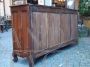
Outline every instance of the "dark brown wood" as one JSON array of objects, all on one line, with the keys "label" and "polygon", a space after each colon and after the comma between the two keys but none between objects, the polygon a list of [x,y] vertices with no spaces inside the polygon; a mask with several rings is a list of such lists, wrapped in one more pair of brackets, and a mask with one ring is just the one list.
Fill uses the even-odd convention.
[{"label": "dark brown wood", "polygon": [[76,10],[72,10],[63,8],[55,7],[51,7],[35,5],[31,5],[27,4],[28,5],[21,5],[15,6],[11,6],[12,17],[13,33],[13,54],[21,57],[27,57],[29,61],[29,65],[30,63],[31,67],[34,67],[34,59],[35,59],[43,55],[51,52],[62,47],[66,46],[70,44],[74,44],[77,43],[77,12]]}]

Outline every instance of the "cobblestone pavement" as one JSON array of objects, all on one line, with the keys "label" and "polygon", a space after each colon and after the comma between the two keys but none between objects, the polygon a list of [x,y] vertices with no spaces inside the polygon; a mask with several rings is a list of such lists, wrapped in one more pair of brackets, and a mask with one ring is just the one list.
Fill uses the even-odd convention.
[{"label": "cobblestone pavement", "polygon": [[[47,56],[48,57],[43,57],[39,59],[38,58],[36,64],[35,62],[35,67],[90,67],[90,37],[82,37],[84,38],[79,38],[79,43],[77,45],[71,46],[66,47],[60,50],[57,50],[55,54],[55,51],[54,53]],[[0,67],[29,67],[27,60],[24,58],[25,59],[19,58],[19,61],[16,63],[15,64],[12,60],[12,48],[13,50],[12,45],[12,35],[11,30],[12,32],[11,28],[8,32],[0,33]]]}]

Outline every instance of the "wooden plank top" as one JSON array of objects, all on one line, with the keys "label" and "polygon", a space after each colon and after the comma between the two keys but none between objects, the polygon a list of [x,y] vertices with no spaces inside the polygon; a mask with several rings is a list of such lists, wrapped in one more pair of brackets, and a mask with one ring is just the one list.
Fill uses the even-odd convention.
[{"label": "wooden plank top", "polygon": [[43,12],[56,13],[67,13],[72,14],[74,14],[72,13],[77,14],[77,10],[70,9],[66,8],[58,7],[50,6],[38,5],[28,4],[25,4],[21,5],[15,5],[11,6],[11,8],[16,7],[18,7],[29,6],[32,12]]}]

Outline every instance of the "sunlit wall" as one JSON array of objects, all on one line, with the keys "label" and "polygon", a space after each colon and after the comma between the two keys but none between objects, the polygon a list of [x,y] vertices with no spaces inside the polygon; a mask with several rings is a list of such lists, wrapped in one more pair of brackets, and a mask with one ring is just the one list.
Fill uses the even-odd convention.
[{"label": "sunlit wall", "polygon": [[[5,0],[5,12],[6,16],[11,16],[10,8],[11,2],[11,0]],[[3,2],[0,2],[0,16],[4,16],[4,11]],[[4,0],[2,0],[2,1],[3,1]]]}]

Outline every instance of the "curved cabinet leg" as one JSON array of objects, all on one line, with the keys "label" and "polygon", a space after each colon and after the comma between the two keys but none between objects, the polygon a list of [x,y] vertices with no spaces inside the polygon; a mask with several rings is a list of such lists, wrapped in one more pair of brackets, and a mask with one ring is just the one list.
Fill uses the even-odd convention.
[{"label": "curved cabinet leg", "polygon": [[29,55],[27,59],[28,59],[29,63],[29,67],[34,67],[34,59],[32,55]]},{"label": "curved cabinet leg", "polygon": [[16,54],[13,54],[13,61],[16,62],[18,61],[18,58]]}]

